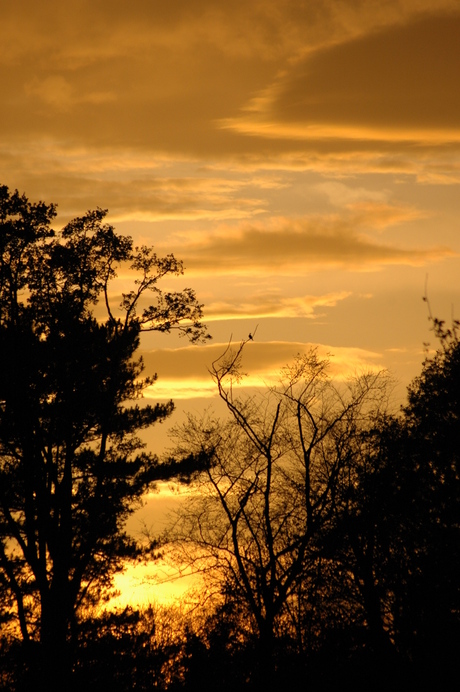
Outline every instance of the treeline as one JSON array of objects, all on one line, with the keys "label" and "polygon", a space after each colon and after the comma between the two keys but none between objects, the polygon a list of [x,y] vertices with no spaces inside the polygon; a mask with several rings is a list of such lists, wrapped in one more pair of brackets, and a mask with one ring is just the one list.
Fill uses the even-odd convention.
[{"label": "treeline", "polygon": [[[142,362],[135,356],[142,330],[181,331],[193,341],[207,337],[194,291],[163,293],[157,284],[165,275],[182,273],[182,265],[172,255],[162,258],[114,232],[101,209],[70,222],[59,234],[50,229],[55,208],[0,188],[0,684],[4,690],[220,690],[334,689],[339,685],[361,690],[423,688],[455,689],[459,639],[460,531],[458,459],[460,447],[460,346],[456,321],[450,329],[431,317],[438,348],[409,388],[407,402],[397,414],[389,412],[390,385],[384,373],[371,373],[342,384],[331,377],[328,364],[312,350],[285,368],[277,385],[251,396],[240,394],[241,359],[251,340],[229,349],[211,366],[215,384],[229,414],[223,418],[192,418],[175,430],[176,450],[164,463],[144,449],[137,432],[172,413],[173,405],[145,406],[139,399],[152,378],[141,380]],[[193,609],[155,607],[142,611],[104,612],[114,576],[130,560],[153,559],[160,546],[180,568],[202,572],[204,586]],[[159,545],[137,542],[123,530],[127,518],[159,478],[185,479],[194,487]],[[114,306],[112,283],[121,265],[137,276],[135,285]]]}]

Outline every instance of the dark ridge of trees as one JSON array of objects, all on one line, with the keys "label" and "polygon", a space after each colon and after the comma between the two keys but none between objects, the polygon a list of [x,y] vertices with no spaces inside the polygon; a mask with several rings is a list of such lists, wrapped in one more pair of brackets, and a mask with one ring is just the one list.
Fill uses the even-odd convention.
[{"label": "dark ridge of trees", "polygon": [[[176,452],[161,462],[142,448],[136,433],[171,414],[173,403],[144,407],[138,400],[146,383],[136,352],[143,329],[180,330],[193,341],[205,338],[200,306],[191,290],[165,295],[157,285],[163,276],[183,271],[175,257],[158,258],[149,248],[133,248],[131,239],[116,234],[99,209],[71,222],[59,233],[53,232],[54,205],[36,204],[0,186],[0,611],[0,689],[17,692],[35,690],[220,692],[351,688],[355,690],[458,689],[457,661],[460,638],[460,350],[458,321],[449,329],[439,320],[430,318],[438,345],[408,389],[407,401],[398,414],[387,412],[387,381],[384,375],[367,375],[339,386],[328,376],[328,364],[311,351],[283,371],[279,384],[257,397],[236,396],[242,354],[251,339],[227,350],[210,370],[229,415],[222,420],[191,417],[178,431]],[[196,493],[186,502],[164,539],[180,564],[202,571],[206,590],[199,593],[192,611],[179,606],[103,611],[112,576],[128,561],[153,556],[123,531],[126,518],[156,480],[174,477],[196,483]],[[119,265],[130,265],[138,280],[116,311],[110,299],[110,284]]]}]

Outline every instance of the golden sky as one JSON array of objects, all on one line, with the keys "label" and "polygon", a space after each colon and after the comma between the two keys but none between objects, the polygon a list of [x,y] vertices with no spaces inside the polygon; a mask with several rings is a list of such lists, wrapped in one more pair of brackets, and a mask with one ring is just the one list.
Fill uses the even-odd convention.
[{"label": "golden sky", "polygon": [[424,342],[429,340],[426,306],[421,300],[428,274],[428,291],[434,313],[448,320],[460,313],[460,194],[460,2],[456,0],[223,0],[42,0],[22,0],[18,3],[2,2],[0,29],[0,181],[32,198],[58,203],[61,223],[98,205],[109,210],[109,220],[121,231],[183,259],[187,270],[182,284],[194,287],[202,303],[214,342],[209,347],[192,347],[171,337],[149,337],[143,342],[148,368],[159,372],[157,394],[185,401],[212,395],[207,367],[230,337],[238,341],[259,325],[249,367],[252,375],[266,381],[298,352],[315,343],[335,357],[335,368],[390,367],[404,384],[419,371]]},{"label": "golden sky", "polygon": [[[171,336],[148,335],[142,343],[148,373],[158,371],[159,381],[147,396],[176,398],[179,412],[210,405],[215,394],[207,369],[231,338],[237,342],[258,326],[255,342],[248,344],[246,365],[250,385],[272,382],[275,372],[312,344],[331,357],[334,375],[346,375],[363,368],[390,368],[404,385],[420,371],[424,342],[429,341],[426,305],[421,301],[428,275],[428,292],[434,314],[447,320],[460,316],[460,0],[129,0],[21,0],[15,3],[0,0],[0,182],[38,199],[58,203],[60,223],[97,206],[109,209],[109,220],[120,231],[184,260],[186,275],[174,288],[193,286],[203,304],[213,343],[194,347]],[[151,439],[156,445],[165,438],[155,430]],[[153,516],[150,500],[143,516]],[[163,495],[155,504],[171,502]]]}]

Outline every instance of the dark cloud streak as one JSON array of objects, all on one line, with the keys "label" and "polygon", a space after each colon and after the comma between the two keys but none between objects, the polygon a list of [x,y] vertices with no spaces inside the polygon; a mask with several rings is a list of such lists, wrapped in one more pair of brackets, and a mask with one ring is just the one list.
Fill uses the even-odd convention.
[{"label": "dark cloud streak", "polygon": [[223,235],[213,236],[201,242],[182,246],[181,252],[189,272],[217,272],[226,274],[247,275],[261,273],[281,274],[285,273],[302,274],[305,270],[337,267],[352,270],[374,270],[386,265],[401,265],[418,266],[454,255],[453,251],[446,247],[438,246],[426,248],[407,248],[376,242],[371,236],[355,230],[354,226],[364,220],[357,215],[346,220],[340,217],[333,217],[327,222],[323,219],[282,219],[267,229],[261,224],[246,224],[233,232],[228,231]]}]

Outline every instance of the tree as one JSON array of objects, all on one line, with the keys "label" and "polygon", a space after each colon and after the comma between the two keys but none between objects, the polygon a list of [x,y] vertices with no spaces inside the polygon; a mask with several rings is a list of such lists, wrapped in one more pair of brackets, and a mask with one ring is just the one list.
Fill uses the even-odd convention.
[{"label": "tree", "polygon": [[395,635],[401,651],[415,663],[425,677],[428,672],[438,684],[441,675],[447,681],[457,662],[457,644],[460,634],[460,368],[460,342],[458,337],[459,323],[454,321],[451,329],[447,329],[442,321],[431,318],[431,323],[439,345],[433,356],[427,356],[420,375],[409,385],[407,402],[402,411],[402,431],[397,440],[394,458],[401,466],[400,479],[409,490],[409,501],[401,513],[401,524],[405,544],[411,548],[404,555],[402,578],[395,579],[394,591],[396,606],[394,614]]},{"label": "tree", "polygon": [[176,545],[179,563],[203,571],[216,588],[239,603],[244,603],[259,639],[259,671],[261,690],[273,687],[275,637],[282,629],[282,621],[293,615],[290,606],[323,554],[324,538],[334,517],[336,504],[343,485],[347,485],[354,437],[368,422],[385,399],[385,382],[378,373],[360,377],[346,387],[337,387],[327,374],[328,361],[318,359],[315,349],[297,358],[292,366],[285,369],[280,384],[259,397],[240,398],[235,395],[235,383],[241,376],[241,355],[248,342],[243,342],[237,350],[229,349],[211,368],[220,395],[231,415],[225,422],[206,416],[201,422],[192,418],[175,432],[179,442],[177,455],[204,454],[211,460],[199,484],[199,492],[184,505],[168,537]]},{"label": "tree", "polygon": [[415,679],[448,689],[456,661],[460,627],[460,476],[459,471],[460,449],[460,346],[457,323],[450,329],[429,315],[439,345],[437,351],[425,359],[421,373],[409,386],[407,402],[397,416],[383,416],[368,434],[355,467],[353,488],[337,513],[336,538],[341,532],[345,543],[335,557],[352,571],[359,586],[373,645],[383,669],[399,678],[405,673]]},{"label": "tree", "polygon": [[[14,616],[32,662],[39,641],[34,672],[48,678],[47,689],[68,689],[71,664],[68,642],[77,618],[87,604],[97,602],[126,559],[139,557],[140,547],[123,529],[125,521],[155,479],[176,473],[174,463],[163,469],[155,456],[144,451],[137,432],[171,415],[174,404],[141,405],[136,401],[157,376],[141,379],[143,363],[136,355],[141,332],[153,330],[166,333],[177,330],[194,342],[207,337],[201,321],[202,308],[191,289],[165,294],[157,285],[164,276],[183,274],[182,263],[172,255],[158,257],[150,247],[133,247],[132,238],[119,235],[104,220],[106,212],[99,208],[69,222],[60,233],[50,227],[56,212],[53,204],[31,203],[25,196],[1,186],[0,191],[0,497],[0,579],[4,596],[4,617]],[[110,288],[120,266],[135,274],[134,289],[122,294],[118,312],[114,306]]]}]

